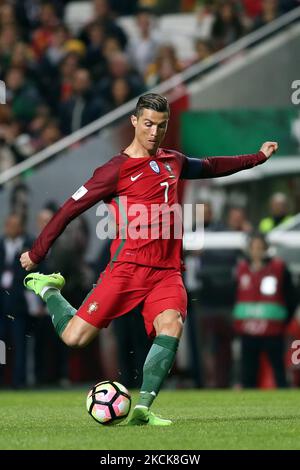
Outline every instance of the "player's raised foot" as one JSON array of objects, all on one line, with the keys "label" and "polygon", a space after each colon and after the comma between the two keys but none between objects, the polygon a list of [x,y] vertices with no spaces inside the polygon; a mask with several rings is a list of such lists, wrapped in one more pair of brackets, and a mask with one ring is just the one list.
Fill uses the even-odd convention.
[{"label": "player's raised foot", "polygon": [[134,409],[131,417],[128,423],[128,425],[145,425],[164,426],[168,426],[173,424],[171,420],[161,418],[157,416],[147,408],[145,407],[139,407]]},{"label": "player's raised foot", "polygon": [[54,273],[49,275],[45,275],[40,273],[32,273],[27,275],[24,279],[24,286],[28,289],[34,291],[36,295],[40,295],[43,298],[44,293],[50,288],[61,290],[65,284],[65,280],[63,276],[59,273]]}]

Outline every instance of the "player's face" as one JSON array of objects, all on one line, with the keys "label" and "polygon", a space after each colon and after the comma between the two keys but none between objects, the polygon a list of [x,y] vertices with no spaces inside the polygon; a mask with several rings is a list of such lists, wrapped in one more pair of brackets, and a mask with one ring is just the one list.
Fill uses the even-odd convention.
[{"label": "player's face", "polygon": [[159,112],[149,109],[143,109],[142,114],[137,118],[136,116],[132,116],[132,123],[135,128],[135,137],[141,146],[147,151],[151,154],[156,153],[156,151],[163,139],[165,135],[167,129],[168,119],[169,117],[167,112]]}]

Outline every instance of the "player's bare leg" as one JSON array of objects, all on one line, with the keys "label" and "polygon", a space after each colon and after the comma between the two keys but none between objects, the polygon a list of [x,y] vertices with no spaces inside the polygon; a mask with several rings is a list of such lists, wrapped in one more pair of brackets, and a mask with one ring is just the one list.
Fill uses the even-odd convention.
[{"label": "player's bare leg", "polygon": [[143,370],[143,382],[140,393],[140,398],[138,403],[134,410],[130,420],[128,424],[133,425],[155,425],[164,426],[171,425],[172,421],[164,419],[154,415],[149,409],[151,405],[158,393],[173,364],[182,332],[183,328],[183,324],[181,314],[177,310],[168,309],[156,317],[153,324],[157,334],[155,339],[146,359]]},{"label": "player's bare leg", "polygon": [[96,337],[99,332],[99,329],[90,324],[81,318],[75,315],[70,320],[65,329],[61,335],[61,338],[65,344],[71,347],[75,347],[79,348],[84,347],[92,341]]},{"label": "player's bare leg", "polygon": [[61,294],[60,292],[66,282],[60,273],[56,273],[49,275],[45,275],[38,273],[31,273],[25,277],[24,284],[28,289],[33,291],[43,299],[47,305],[55,329],[58,334],[66,345],[73,347],[84,347],[98,334],[99,330],[95,327],[79,317],[75,316],[77,312]]}]

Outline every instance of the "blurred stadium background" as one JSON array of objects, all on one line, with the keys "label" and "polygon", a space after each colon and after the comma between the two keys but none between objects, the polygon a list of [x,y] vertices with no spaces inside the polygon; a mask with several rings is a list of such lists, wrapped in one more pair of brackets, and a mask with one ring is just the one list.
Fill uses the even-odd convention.
[{"label": "blurred stadium background", "polygon": [[[0,1],[0,77],[6,84],[6,104],[0,105],[0,213],[2,241],[0,259],[1,288],[0,301],[0,338],[6,342],[6,365],[0,365],[2,388],[67,386],[109,378],[118,380],[131,388],[137,388],[141,380],[141,367],[149,345],[136,311],[118,320],[106,330],[84,351],[69,351],[56,337],[44,306],[33,296],[23,291],[22,280],[24,273],[18,265],[18,252],[29,245],[59,205],[90,176],[94,168],[104,163],[129,142],[133,134],[128,118],[139,94],[152,89],[166,95],[170,101],[172,117],[164,146],[180,150],[190,156],[225,155],[256,152],[264,141],[277,140],[281,148],[268,164],[246,172],[217,180],[203,180],[187,184],[183,189],[183,201],[206,204],[206,234],[204,250],[191,252],[186,244],[186,284],[190,299],[189,316],[174,370],[166,385],[170,388],[199,387],[212,388],[239,387],[240,346],[232,327],[234,267],[246,247],[246,235],[253,229],[262,228],[269,238],[271,253],[283,257],[291,271],[295,287],[299,289],[300,275],[300,134],[299,94],[296,88],[300,86],[300,6],[298,0],[150,0],[38,1]],[[68,280],[64,295],[77,308],[108,260],[108,243],[97,239],[95,233],[98,220],[95,206],[71,224],[55,245],[49,257],[39,269],[44,272],[61,271]],[[296,311],[285,331],[285,357],[287,381],[290,387],[300,386],[300,367],[291,362],[291,342],[300,337],[299,316]],[[262,357],[257,387],[272,388],[276,386],[273,373],[266,358]],[[270,213],[270,199],[276,193],[277,213]],[[281,221],[287,222],[282,228],[276,228]],[[193,229],[187,220],[187,231]]]}]

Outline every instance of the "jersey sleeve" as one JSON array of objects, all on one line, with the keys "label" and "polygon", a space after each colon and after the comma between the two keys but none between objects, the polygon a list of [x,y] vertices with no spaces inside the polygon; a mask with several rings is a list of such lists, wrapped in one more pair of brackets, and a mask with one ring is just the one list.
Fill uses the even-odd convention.
[{"label": "jersey sleeve", "polygon": [[96,169],[92,177],[73,194],[62,206],[53,217],[43,230],[34,243],[29,253],[30,259],[36,264],[41,262],[54,242],[72,220],[97,203],[97,202],[109,200],[116,192],[119,177],[120,165],[122,161],[122,156],[112,158],[109,162]]},{"label": "jersey sleeve", "polygon": [[268,159],[262,151],[255,154],[251,154],[227,157],[212,157],[201,159],[184,157],[185,159],[180,177],[183,179],[190,179],[211,178],[224,176],[228,176],[237,172],[254,167],[265,162]]}]

